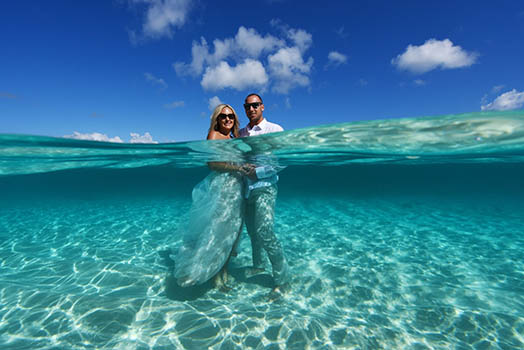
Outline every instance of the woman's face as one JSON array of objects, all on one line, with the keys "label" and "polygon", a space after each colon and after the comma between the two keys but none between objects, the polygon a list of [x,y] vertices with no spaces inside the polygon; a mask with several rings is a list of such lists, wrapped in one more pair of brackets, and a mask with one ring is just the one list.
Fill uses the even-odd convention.
[{"label": "woman's face", "polygon": [[224,107],[221,112],[218,116],[217,119],[217,123],[220,131],[225,131],[228,133],[231,131],[235,123],[235,115],[234,115],[232,110],[228,107]]}]

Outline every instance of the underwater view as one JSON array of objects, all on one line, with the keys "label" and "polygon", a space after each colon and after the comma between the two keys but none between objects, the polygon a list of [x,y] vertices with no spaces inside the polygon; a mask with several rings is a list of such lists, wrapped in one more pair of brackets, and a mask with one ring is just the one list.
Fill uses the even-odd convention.
[{"label": "underwater view", "polygon": [[[161,144],[128,144],[21,135],[0,135],[0,350],[29,349],[495,349],[524,349],[524,111],[481,113],[335,124],[238,139]],[[210,173],[207,162],[243,162],[258,155],[274,157],[285,169],[279,173],[274,229],[287,258],[291,279],[289,289],[277,300],[267,299],[274,284],[269,260],[264,273],[250,277],[244,272],[252,265],[250,240],[244,228],[237,251],[228,264],[230,291],[214,288],[212,281],[183,289],[175,281],[170,253],[181,244],[181,232],[188,219],[194,187]]]}]

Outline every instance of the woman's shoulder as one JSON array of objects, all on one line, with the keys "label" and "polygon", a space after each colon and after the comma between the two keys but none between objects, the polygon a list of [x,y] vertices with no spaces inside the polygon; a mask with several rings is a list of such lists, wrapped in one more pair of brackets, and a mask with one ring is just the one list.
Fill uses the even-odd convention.
[{"label": "woman's shoulder", "polygon": [[219,132],[214,130],[212,130],[208,133],[207,140],[230,139],[230,137],[222,134],[222,133]]}]

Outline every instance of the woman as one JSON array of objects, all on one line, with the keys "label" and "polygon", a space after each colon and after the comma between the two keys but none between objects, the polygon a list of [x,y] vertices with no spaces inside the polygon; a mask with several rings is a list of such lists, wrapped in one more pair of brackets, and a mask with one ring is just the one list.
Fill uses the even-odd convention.
[{"label": "woman", "polygon": [[[184,233],[183,242],[175,258],[175,266],[174,275],[179,285],[185,287],[201,284],[215,276],[215,285],[220,288],[226,288],[227,276],[225,268],[242,228],[243,208],[243,186],[242,175],[247,174],[249,166],[242,166],[231,163],[221,162],[209,162],[209,166],[212,172],[193,189],[189,223]],[[233,108],[229,105],[221,104],[213,112],[207,138],[209,140],[226,140],[238,136],[239,120]]]}]

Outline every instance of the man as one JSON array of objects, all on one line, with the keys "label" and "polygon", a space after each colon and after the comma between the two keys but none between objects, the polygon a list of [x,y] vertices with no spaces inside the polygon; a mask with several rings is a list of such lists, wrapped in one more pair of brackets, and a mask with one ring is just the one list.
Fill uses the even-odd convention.
[{"label": "man", "polygon": [[[273,230],[274,222],[274,209],[277,193],[277,177],[278,166],[272,165],[270,159],[263,160],[263,156],[258,155],[254,160],[255,166],[247,169],[248,174],[246,194],[246,205],[245,220],[247,229],[252,245],[253,267],[247,273],[253,275],[263,271],[262,248],[266,251],[271,262],[275,284],[270,297],[275,298],[282,294],[288,282],[288,266],[280,243],[277,239]],[[275,132],[284,131],[281,126],[267,121],[263,116],[264,107],[262,99],[259,95],[253,93],[246,97],[244,106],[246,114],[249,119],[249,124],[239,131],[240,137],[252,136]]]}]

